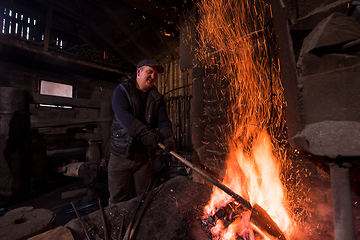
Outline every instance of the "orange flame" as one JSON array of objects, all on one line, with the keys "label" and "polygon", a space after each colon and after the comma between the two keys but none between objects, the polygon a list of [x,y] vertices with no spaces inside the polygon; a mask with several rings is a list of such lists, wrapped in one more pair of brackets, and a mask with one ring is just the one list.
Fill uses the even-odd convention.
[{"label": "orange flame", "polygon": [[[294,224],[287,211],[284,190],[281,180],[281,165],[285,151],[283,146],[285,141],[283,137],[285,131],[283,110],[285,103],[283,95],[277,59],[271,52],[271,43],[265,30],[265,16],[269,8],[263,1],[213,0],[214,1],[200,0],[198,4],[200,19],[198,26],[199,40],[198,59],[219,83],[216,90],[221,98],[226,98],[225,109],[228,124],[221,127],[228,144],[227,148],[228,156],[226,160],[227,165],[223,183],[235,192],[249,201],[252,205],[257,204],[264,208],[267,212],[283,231],[290,231],[290,227]],[[247,220],[251,217],[243,215],[230,224],[226,229],[220,220],[211,232],[222,239],[236,239],[236,235],[241,235],[244,230],[252,228]],[[216,211],[233,200],[231,197],[215,186],[210,201],[204,209],[204,218],[214,215]],[[230,83],[228,88],[221,88],[223,82]]]},{"label": "orange flame", "polygon": [[[286,204],[282,184],[280,180],[280,163],[272,154],[272,146],[269,135],[264,130],[259,132],[253,143],[253,147],[250,154],[245,153],[239,141],[237,148],[232,148],[227,159],[227,168],[225,177],[223,183],[238,194],[249,200],[252,205],[258,204],[263,207],[272,218],[283,231],[289,230],[292,223],[286,209]],[[210,202],[204,209],[205,218],[214,215],[216,210],[227,205],[233,199],[228,195],[216,187],[214,187]],[[249,219],[243,216],[232,223],[225,232],[223,228],[216,226],[222,230],[221,239],[236,239],[235,237],[229,238],[229,236],[234,236],[241,233],[244,229],[249,228],[249,221],[243,219]]]}]

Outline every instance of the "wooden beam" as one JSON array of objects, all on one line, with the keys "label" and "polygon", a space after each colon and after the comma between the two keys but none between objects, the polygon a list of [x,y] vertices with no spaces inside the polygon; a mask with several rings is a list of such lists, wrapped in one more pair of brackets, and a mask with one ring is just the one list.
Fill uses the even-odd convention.
[{"label": "wooden beam", "polygon": [[154,0],[149,1],[137,0],[123,0],[126,4],[136,9],[141,12],[165,22],[167,22],[174,27],[176,27],[177,21],[177,17],[175,12],[172,7],[172,3],[166,3],[168,4],[160,3],[164,1]]},{"label": "wooden beam", "polygon": [[65,15],[65,16],[69,16],[70,18],[75,20],[84,24],[87,24],[87,21],[79,16],[79,14],[73,10],[74,9],[64,4],[60,3],[56,1],[48,0],[37,0],[48,6],[50,6],[55,10]]},{"label": "wooden beam", "polygon": [[33,99],[32,103],[37,104],[46,104],[53,105],[68,106],[77,107],[88,108],[92,108],[99,109],[100,107],[100,102],[86,99],[74,98],[70,98],[54,96],[39,94],[34,93],[33,95],[32,93],[32,99]]},{"label": "wooden beam", "polygon": [[45,14],[43,13],[38,12],[23,6],[23,5],[18,4],[8,0],[1,0],[1,2],[0,4],[8,9],[10,9],[17,12],[22,14],[26,14],[37,19],[39,22],[39,20],[45,23],[46,19],[45,18]]},{"label": "wooden beam", "polygon": [[161,31],[159,26],[154,23],[154,21],[148,21],[149,25],[150,25],[154,32],[165,47],[169,52],[171,55],[173,60],[178,59],[178,54],[175,49],[172,48],[168,42],[165,35],[161,34]]},{"label": "wooden beam", "polygon": [[[22,6],[24,5],[17,4],[11,1],[5,0],[1,0],[1,5],[7,8],[12,9],[22,14],[25,14],[31,17],[36,19],[39,22],[45,23],[46,25],[46,12],[42,13],[42,12],[35,11],[26,7]],[[73,32],[69,31],[69,27],[68,25],[60,24],[55,23],[57,22],[52,21],[52,23],[51,27],[58,30],[66,33],[73,36],[77,36]],[[39,0],[39,2],[40,2],[46,6],[47,6],[45,1],[41,1]]]},{"label": "wooden beam", "polygon": [[105,33],[96,26],[93,24],[91,24],[91,28],[105,41],[118,53],[126,60],[135,66],[137,66],[137,62],[136,62],[126,53],[119,47],[118,48],[117,44],[108,37],[106,35],[106,33]]},{"label": "wooden beam", "polygon": [[150,59],[154,59],[151,53],[145,48],[139,44],[136,38],[133,33],[134,31],[129,29],[129,28],[121,19],[116,12],[111,9],[112,8],[105,3],[107,2],[102,2],[102,4],[98,4],[97,2],[91,1],[91,4],[98,8],[103,10],[107,16],[108,15],[111,18],[126,36],[131,40],[134,45]]},{"label": "wooden beam", "polygon": [[[74,11],[74,9],[57,1],[49,0],[45,1],[47,2],[53,6],[53,8],[62,13],[92,28],[99,37],[101,38],[111,47],[122,57],[127,61],[134,65],[135,66],[137,66],[137,63],[126,53],[119,47],[118,47],[116,43],[106,36],[107,34],[94,24],[85,19],[77,16],[79,16],[78,12]],[[45,0],[40,0],[43,1]]]},{"label": "wooden beam", "polygon": [[46,51],[40,46],[35,45],[21,39],[21,40],[11,36],[3,34],[0,34],[0,45],[5,45],[14,47],[29,51],[35,53],[40,54],[47,57],[52,58],[55,60],[65,61],[66,62],[92,68],[101,70],[111,72],[122,75],[127,75],[130,73],[127,71],[121,71],[118,67],[114,67],[108,66],[98,63],[86,60],[80,58],[76,55],[68,53],[64,53],[52,51]]},{"label": "wooden beam", "polygon": [[44,47],[44,51],[48,51],[49,47],[50,37],[51,24],[52,16],[52,7],[50,6],[48,6],[46,22],[45,32]]},{"label": "wooden beam", "polygon": [[[118,16],[114,11],[109,8],[109,6],[104,6],[104,4],[99,5],[97,2],[92,1],[92,5],[93,4],[98,7],[103,9],[107,15],[109,15],[112,19],[119,27],[139,49],[151,59],[154,57],[150,55],[146,49],[138,44],[135,38],[129,29]],[[161,33],[160,25],[155,24],[156,20],[152,13],[147,16],[147,22],[150,26],[158,38],[171,55],[172,60],[176,60],[179,56],[176,50],[172,47],[168,40],[166,36]],[[175,14],[171,11],[164,9],[159,2],[155,1],[151,1],[150,3],[144,2],[147,7],[141,6],[145,8],[143,9],[150,8],[154,10],[159,12],[158,16],[162,16],[158,19],[164,21],[164,17],[167,22],[171,22],[170,25],[175,26],[174,22],[177,18],[174,18]],[[136,9],[138,9],[137,3],[131,4],[127,1],[125,1],[130,7],[137,6]]]},{"label": "wooden beam", "polygon": [[86,36],[80,33],[79,34],[78,36],[81,40],[82,41],[90,47],[94,49],[97,49],[96,45]]},{"label": "wooden beam", "polygon": [[137,40],[131,32],[130,30],[121,20],[116,14],[115,12],[111,10],[107,7],[104,7],[103,9],[111,18],[114,21],[124,34],[126,34],[132,42],[139,50],[145,54],[146,54],[147,58],[152,59],[153,57],[151,53],[145,48],[140,45]]}]

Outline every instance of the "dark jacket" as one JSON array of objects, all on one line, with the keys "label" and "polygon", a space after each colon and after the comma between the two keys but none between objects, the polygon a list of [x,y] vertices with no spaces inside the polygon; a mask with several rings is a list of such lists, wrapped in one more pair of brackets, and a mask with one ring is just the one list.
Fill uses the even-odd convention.
[{"label": "dark jacket", "polygon": [[[127,134],[127,129],[124,129],[122,125],[117,120],[116,116],[114,116],[111,129],[110,140],[110,152],[114,154],[118,155],[122,157],[128,157],[131,151],[134,147],[136,145],[142,144],[140,139],[135,139]],[[163,97],[158,91],[154,85],[149,91],[146,103],[144,124],[145,124],[154,131],[158,128],[158,124],[157,120],[159,107],[161,101],[164,101]],[[140,100],[136,86],[136,79],[132,79],[127,83],[125,83],[118,85],[123,89],[126,94],[133,112],[132,113],[135,118],[139,119]]]}]

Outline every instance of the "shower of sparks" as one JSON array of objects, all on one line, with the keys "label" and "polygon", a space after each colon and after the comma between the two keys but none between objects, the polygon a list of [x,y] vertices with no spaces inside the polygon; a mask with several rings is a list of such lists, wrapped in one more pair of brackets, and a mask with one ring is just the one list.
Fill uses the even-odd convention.
[{"label": "shower of sparks", "polygon": [[[272,174],[271,179],[273,185],[279,185],[280,189],[273,189],[271,198],[280,202],[281,207],[264,206],[271,216],[275,217],[280,228],[287,231],[289,236],[290,228],[294,226],[295,222],[289,218],[289,197],[292,193],[286,187],[288,179],[284,178],[284,169],[289,168],[289,161],[287,161],[286,133],[284,112],[285,102],[280,77],[280,71],[277,57],[272,51],[271,30],[267,31],[266,23],[269,19],[265,20],[266,11],[270,11],[270,6],[261,1],[251,0],[240,1],[236,0],[198,0],[197,5],[199,12],[199,21],[197,26],[198,38],[198,62],[207,70],[207,74],[215,79],[216,91],[225,102],[223,111],[227,118],[227,125],[222,127],[222,131],[225,137],[229,156],[227,160],[227,168],[224,180],[237,178],[242,179],[238,185],[246,189],[236,190],[231,185],[232,189],[249,200],[253,204],[266,205],[269,197],[264,191],[264,186],[256,187],[253,182],[245,183],[243,176],[237,177],[232,172],[236,167],[241,168],[236,174],[247,175],[249,170],[244,168],[248,165],[255,168],[253,176],[245,176],[251,178]],[[226,236],[229,230],[220,231],[223,227],[220,223],[215,230],[220,239],[234,239]],[[222,206],[209,206],[213,204],[211,199],[207,208],[218,208]],[[263,185],[268,179],[254,180]],[[217,200],[225,204],[230,200]],[[216,187],[211,198],[216,194]],[[255,198],[252,191],[257,191]],[[263,164],[259,162],[266,159]],[[275,168],[270,168],[272,163]]]},{"label": "shower of sparks", "polygon": [[[201,1],[198,3],[201,17],[198,27],[199,37],[198,59],[207,66],[212,66],[217,68],[217,75],[220,86],[222,80],[230,82],[229,92],[226,96],[226,101],[230,102],[230,107],[227,114],[228,124],[232,129],[233,134],[227,136],[229,143],[236,143],[235,139],[245,139],[248,128],[267,128],[272,131],[271,135],[275,137],[280,132],[284,130],[283,125],[283,112],[284,102],[277,64],[269,55],[268,40],[259,30],[265,29],[264,11],[265,7],[263,3],[256,1],[242,1],[221,0],[217,1]],[[252,32],[259,32],[253,37],[245,38]],[[218,51],[218,53],[210,56],[214,51]]]}]

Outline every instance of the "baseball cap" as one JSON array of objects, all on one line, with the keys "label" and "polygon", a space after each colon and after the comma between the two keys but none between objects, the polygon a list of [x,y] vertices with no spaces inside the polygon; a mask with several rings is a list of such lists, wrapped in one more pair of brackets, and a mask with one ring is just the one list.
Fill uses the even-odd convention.
[{"label": "baseball cap", "polygon": [[155,62],[155,61],[147,59],[140,61],[137,66],[137,68],[139,68],[143,66],[145,66],[156,67],[158,71],[158,73],[162,73],[164,72],[164,68],[160,65]]}]

